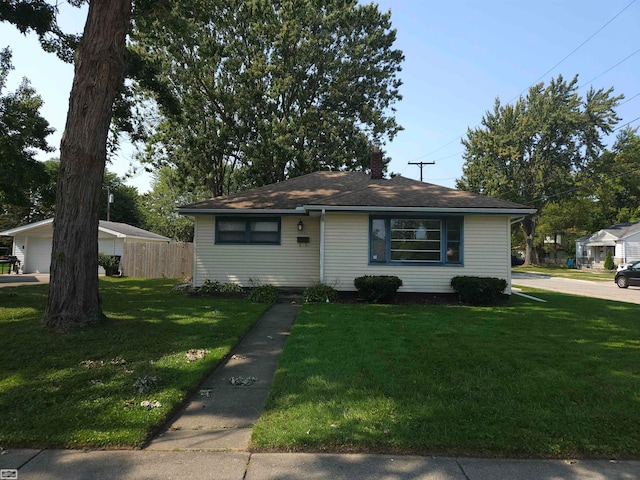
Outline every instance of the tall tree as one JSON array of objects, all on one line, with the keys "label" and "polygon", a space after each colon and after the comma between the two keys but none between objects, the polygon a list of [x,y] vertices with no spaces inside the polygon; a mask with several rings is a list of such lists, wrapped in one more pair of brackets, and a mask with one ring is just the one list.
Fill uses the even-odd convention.
[{"label": "tall tree", "polygon": [[177,213],[177,207],[197,201],[207,196],[207,188],[193,185],[186,189],[182,188],[185,179],[179,177],[177,172],[166,166],[156,170],[152,184],[152,191],[144,195],[142,199],[144,218],[144,228],[168,237],[178,241],[189,242],[193,241],[194,227],[193,220]]},{"label": "tall tree", "polygon": [[[575,184],[576,173],[599,157],[603,149],[603,135],[611,133],[618,119],[614,109],[622,96],[612,97],[613,89],[602,90],[589,89],[584,99],[578,93],[578,76],[567,82],[560,76],[545,86],[542,82],[530,88],[526,97],[518,99],[515,104],[501,105],[500,100],[496,100],[493,111],[486,112],[479,127],[468,130],[466,138],[462,142],[465,149],[464,156],[463,176],[457,180],[457,188],[492,196],[497,196],[513,201],[541,208],[550,200],[558,200],[570,194]],[[526,244],[525,263],[535,263],[534,239],[538,217],[534,215],[521,222]]]},{"label": "tall tree", "polygon": [[[109,211],[109,221],[125,223],[142,228],[144,221],[144,215],[142,211],[141,198],[136,187],[125,185],[120,177],[115,173],[105,170],[102,191],[100,197],[99,206],[100,212],[99,216],[100,220],[107,220],[107,208]],[[109,194],[113,195],[114,203],[109,203]]]},{"label": "tall tree", "polygon": [[579,185],[585,193],[598,200],[596,207],[599,214],[599,223],[594,226],[596,230],[611,224],[635,220],[640,211],[640,137],[635,129],[625,128],[618,133],[616,140],[611,150],[607,150],[603,154],[578,176]]},{"label": "tall tree", "polygon": [[180,0],[172,3],[173,13],[171,22],[143,19],[136,23],[133,39],[136,52],[159,62],[182,107],[182,115],[164,118],[154,126],[147,159],[157,164],[166,162],[175,166],[183,177],[198,181],[216,196],[228,192],[233,171],[242,168],[242,186],[258,186],[320,169],[362,169],[367,167],[371,145],[393,138],[400,128],[393,115],[393,104],[400,99],[398,74],[403,57],[402,52],[393,48],[396,31],[391,29],[390,13],[381,13],[375,4],[362,5],[355,0],[205,0],[198,2]]},{"label": "tall tree", "polygon": [[[89,2],[87,22],[80,43],[77,37],[64,34],[57,25],[57,7],[44,0],[8,0],[0,4],[0,21],[7,21],[17,26],[23,33],[33,31],[37,33],[45,50],[54,52],[65,61],[75,61],[75,70],[65,130],[62,139],[52,254],[50,289],[44,322],[46,326],[58,331],[66,331],[102,318],[97,276],[97,228],[99,213],[99,202],[106,158],[108,131],[115,110],[122,113],[129,105],[123,80],[126,68],[131,75],[141,79],[141,83],[162,93],[168,92],[162,82],[157,81],[153,64],[143,61],[132,52],[125,62],[125,42],[132,15],[132,0],[67,0],[74,6]],[[135,3],[137,15],[161,15],[168,2],[156,2],[149,0],[140,0]],[[169,104],[170,95],[158,95]]]},{"label": "tall tree", "polygon": [[53,150],[46,141],[46,137],[54,131],[40,113],[43,102],[31,86],[28,80],[24,79],[16,91],[3,94],[9,72],[13,67],[11,63],[11,52],[8,47],[0,51],[0,211],[12,207],[28,207],[31,199],[31,192],[48,182],[44,165],[35,159],[37,151],[49,152]]}]

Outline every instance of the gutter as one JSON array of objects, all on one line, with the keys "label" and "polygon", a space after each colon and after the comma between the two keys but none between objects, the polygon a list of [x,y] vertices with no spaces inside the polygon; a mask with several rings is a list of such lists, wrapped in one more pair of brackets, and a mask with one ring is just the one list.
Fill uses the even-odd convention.
[{"label": "gutter", "polygon": [[536,213],[538,209],[528,208],[519,209],[505,208],[461,208],[447,207],[443,208],[433,207],[384,207],[362,206],[338,206],[316,205],[303,205],[304,211],[325,211],[348,212],[359,213],[363,212],[372,213],[376,212],[409,213],[429,213],[488,214],[522,216]]},{"label": "gutter", "polygon": [[201,208],[181,209],[177,209],[178,213],[182,215],[226,215],[233,216],[242,214],[261,215],[293,215],[298,216],[307,214],[306,210],[301,207],[294,209],[249,209],[251,208],[243,209],[235,209],[231,208],[223,209],[207,209]]}]

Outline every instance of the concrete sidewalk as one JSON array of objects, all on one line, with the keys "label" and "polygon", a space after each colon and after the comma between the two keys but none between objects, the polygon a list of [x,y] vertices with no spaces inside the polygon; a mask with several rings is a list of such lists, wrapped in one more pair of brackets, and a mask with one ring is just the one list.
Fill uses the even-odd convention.
[{"label": "concrete sidewalk", "polygon": [[436,480],[640,480],[640,461],[544,460],[525,460],[350,454],[265,453],[184,451],[166,452],[144,450],[140,451],[78,451],[48,450],[44,451],[16,450],[0,457],[0,469],[19,469],[15,478],[22,480],[151,480],[188,479],[207,480],[331,479],[336,480],[370,479],[399,480],[409,479]]},{"label": "concrete sidewalk", "polygon": [[[298,305],[278,304],[271,308],[237,346],[226,363],[216,369],[171,423],[167,430],[154,439],[143,450],[99,451],[14,449],[3,451],[0,457],[0,479],[59,480],[143,480],[198,479],[209,480],[333,479],[340,480],[366,479],[479,480],[609,480],[640,480],[640,461],[537,460],[483,459],[446,457],[350,454],[282,453],[252,453],[247,450],[253,425],[260,415],[276,369],[279,356],[298,311]],[[236,383],[252,383],[248,385],[232,385],[231,378]]]}]

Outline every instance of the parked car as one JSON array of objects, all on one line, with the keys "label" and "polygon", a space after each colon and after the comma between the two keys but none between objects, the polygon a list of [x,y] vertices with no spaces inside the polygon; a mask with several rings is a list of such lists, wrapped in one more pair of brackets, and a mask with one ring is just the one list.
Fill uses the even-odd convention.
[{"label": "parked car", "polygon": [[525,261],[523,258],[515,255],[512,255],[511,258],[511,266],[516,266],[523,265]]},{"label": "parked car", "polygon": [[626,268],[617,272],[614,280],[618,287],[622,288],[626,288],[629,286],[640,286],[640,261],[636,261]]},{"label": "parked car", "polygon": [[634,264],[632,263],[636,263],[634,262],[625,262],[627,263],[622,263],[617,266],[617,271],[620,271],[626,269],[630,266]]}]

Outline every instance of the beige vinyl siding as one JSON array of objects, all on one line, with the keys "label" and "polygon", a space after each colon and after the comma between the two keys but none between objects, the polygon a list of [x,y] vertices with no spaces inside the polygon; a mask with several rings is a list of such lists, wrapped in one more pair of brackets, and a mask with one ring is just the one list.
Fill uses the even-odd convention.
[{"label": "beige vinyl siding", "polygon": [[[319,217],[281,217],[281,245],[215,245],[215,216],[196,216],[195,243],[194,285],[199,286],[207,279],[222,282],[234,282],[248,287],[250,277],[261,282],[283,287],[305,287],[319,281]],[[308,244],[298,244],[297,236],[308,236],[310,240]],[[304,224],[304,232],[298,232],[297,226],[301,219]]]},{"label": "beige vinyl siding", "polygon": [[463,231],[463,244],[464,266],[392,265],[369,265],[369,216],[350,214],[327,214],[325,226],[326,236],[325,263],[325,283],[333,285],[339,290],[355,290],[353,280],[360,275],[395,275],[404,280],[400,292],[416,292],[447,293],[451,292],[450,281],[454,276],[465,275],[488,276],[503,278],[510,282],[510,234],[509,219],[504,216],[465,216]]}]

